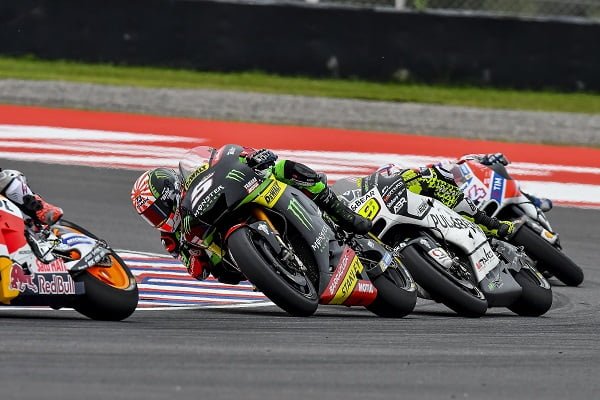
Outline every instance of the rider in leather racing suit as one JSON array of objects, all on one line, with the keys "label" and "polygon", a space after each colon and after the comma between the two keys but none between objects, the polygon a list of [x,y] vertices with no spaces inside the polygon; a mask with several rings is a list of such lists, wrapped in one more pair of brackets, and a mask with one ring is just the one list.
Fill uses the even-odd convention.
[{"label": "rider in leather racing suit", "polygon": [[38,194],[34,194],[28,185],[25,177],[21,172],[16,170],[0,169],[0,194],[5,196],[18,206],[26,215],[40,223],[48,225],[54,224],[62,217],[63,213],[62,209],[47,202]]},{"label": "rider in leather racing suit", "polygon": [[[485,165],[491,165],[495,163],[508,164],[506,157],[501,153],[494,154],[474,154],[463,156],[459,160],[442,162],[415,169],[406,169],[394,164],[390,164],[380,167],[377,171],[388,176],[400,174],[404,180],[409,190],[415,193],[435,198],[467,219],[478,224],[487,235],[504,238],[511,235],[514,230],[514,224],[510,221],[503,221],[489,216],[478,208],[470,199],[466,198],[454,179],[453,170],[454,166],[466,160],[475,160]],[[537,206],[546,211],[552,207],[551,201],[547,199],[541,199],[529,194],[525,194]]]},{"label": "rider in leather racing suit", "polygon": [[[144,172],[133,185],[131,198],[136,211],[150,224],[161,231],[161,240],[166,250],[185,265],[190,275],[199,280],[207,278],[210,273],[222,283],[236,284],[245,278],[238,272],[226,268],[220,263],[211,262],[206,252],[193,243],[198,243],[201,235],[195,235],[193,229],[186,219],[192,217],[184,215],[182,224],[181,195],[182,177],[172,169],[159,168]],[[268,149],[257,150],[244,147],[240,156],[248,166],[261,171],[270,170],[278,180],[302,190],[309,197],[323,210],[328,213],[342,229],[360,234],[366,234],[372,226],[370,221],[352,211],[340,201],[327,184],[325,175],[314,171],[306,165],[289,160],[277,160],[278,156]],[[218,152],[223,152],[239,146],[226,145]],[[218,160],[217,151],[211,160]]]}]

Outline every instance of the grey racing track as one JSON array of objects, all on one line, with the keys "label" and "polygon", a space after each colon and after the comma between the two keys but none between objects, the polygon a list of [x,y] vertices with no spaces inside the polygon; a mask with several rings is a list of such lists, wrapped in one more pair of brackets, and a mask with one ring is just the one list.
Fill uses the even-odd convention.
[{"label": "grey racing track", "polygon": [[[549,213],[569,255],[584,268],[586,279],[580,288],[566,288],[555,281],[553,309],[541,318],[521,318],[504,309],[491,310],[483,319],[461,319],[440,305],[420,301],[414,314],[399,320],[380,319],[363,309],[321,308],[313,318],[290,318],[274,307],[241,309],[157,311],[138,311],[124,323],[93,322],[72,311],[37,311],[0,309],[0,385],[3,399],[203,399],[218,398],[273,399],[327,398],[340,399],[508,399],[512,398],[591,399],[600,397],[600,303],[598,255],[600,240],[600,211],[558,208]],[[28,175],[32,187],[66,210],[65,216],[108,240],[112,247],[148,251],[162,250],[156,233],[135,215],[129,203],[129,190],[138,172],[2,161],[0,167],[20,169]]]}]

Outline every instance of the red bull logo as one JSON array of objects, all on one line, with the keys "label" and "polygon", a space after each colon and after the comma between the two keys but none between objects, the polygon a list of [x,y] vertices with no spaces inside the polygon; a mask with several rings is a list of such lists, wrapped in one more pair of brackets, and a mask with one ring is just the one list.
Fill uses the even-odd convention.
[{"label": "red bull logo", "polygon": [[26,274],[24,270],[21,266],[17,264],[13,264],[10,275],[10,289],[17,290],[23,292],[28,289],[34,292],[38,292],[38,286],[34,283],[33,278],[35,276]]}]

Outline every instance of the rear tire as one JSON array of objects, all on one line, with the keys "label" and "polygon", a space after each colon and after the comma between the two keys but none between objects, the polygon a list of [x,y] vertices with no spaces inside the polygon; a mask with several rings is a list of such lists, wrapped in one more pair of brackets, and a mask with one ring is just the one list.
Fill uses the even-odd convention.
[{"label": "rear tire", "polygon": [[578,286],[584,281],[584,275],[582,269],[573,262],[568,256],[545,240],[528,226],[524,224],[516,233],[510,242],[516,245],[524,247],[527,254],[539,263],[535,267],[540,271],[547,270],[558,279],[569,286]]},{"label": "rear tire", "polygon": [[377,289],[377,296],[374,302],[366,307],[368,310],[381,317],[392,318],[398,318],[403,317],[412,312],[416,304],[417,298],[416,287],[412,278],[405,269],[400,266],[396,268],[390,267],[382,274],[373,279],[372,283]]},{"label": "rear tire", "polygon": [[536,271],[532,266],[528,268],[523,268],[513,276],[517,282],[523,289],[520,298],[512,305],[507,308],[521,316],[539,316],[544,314],[551,308],[553,299],[550,286],[540,273]]},{"label": "rear tire", "polygon": [[401,253],[405,265],[417,283],[422,287],[437,301],[442,303],[462,316],[476,318],[485,314],[488,308],[488,304],[482,292],[475,286],[471,284],[471,288],[468,287],[469,283],[462,284],[455,278],[439,270],[413,246],[407,246]]},{"label": "rear tire", "polygon": [[[227,240],[228,248],[234,260],[244,261],[236,263],[248,280],[254,285],[273,302],[292,316],[310,316],[316,312],[319,300],[317,291],[305,272],[291,271],[279,261],[268,243],[257,234],[254,234],[248,227],[242,227],[233,232]],[[279,272],[277,268],[284,269],[289,273],[293,273],[296,278],[304,284],[296,285]]]}]

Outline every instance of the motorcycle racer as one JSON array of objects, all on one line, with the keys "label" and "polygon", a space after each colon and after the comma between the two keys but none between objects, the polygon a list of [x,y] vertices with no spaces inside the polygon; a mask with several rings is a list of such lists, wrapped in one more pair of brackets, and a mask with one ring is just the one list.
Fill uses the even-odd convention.
[{"label": "motorcycle racer", "polygon": [[2,194],[16,204],[26,215],[40,223],[47,225],[54,225],[64,214],[62,209],[47,202],[39,195],[32,192],[31,188],[28,186],[26,178],[21,171],[0,168],[0,194]]},{"label": "motorcycle racer", "polygon": [[[510,162],[503,153],[496,153],[492,154],[470,154],[460,157],[456,164],[469,160],[474,160],[484,165],[489,166],[496,165],[507,166]],[[552,201],[547,198],[541,198],[525,192],[521,188],[521,192],[538,208],[542,211],[546,212],[552,209],[553,205]]]},{"label": "motorcycle racer", "polygon": [[[501,153],[493,154],[474,154],[466,155],[455,161],[446,161],[414,169],[406,169],[394,164],[390,164],[380,167],[377,171],[381,174],[390,176],[400,174],[404,180],[409,191],[434,198],[440,201],[448,207],[453,209],[467,219],[478,224],[487,235],[504,238],[510,236],[514,230],[514,224],[510,221],[499,220],[478,209],[476,205],[464,195],[454,178],[453,172],[454,166],[466,160],[475,160],[485,165],[491,165],[495,163],[507,165],[509,160]],[[535,196],[527,195],[534,202],[550,209],[552,205],[551,201],[547,199],[539,199]]]},{"label": "motorcycle racer", "polygon": [[[236,284],[245,278],[238,272],[227,268],[218,263],[212,261],[201,247],[202,234],[194,231],[193,215],[187,215],[181,206],[184,195],[182,176],[176,171],[166,168],[157,168],[143,173],[134,183],[131,194],[132,202],[138,214],[150,224],[161,232],[161,241],[166,250],[185,265],[190,275],[199,280],[206,279],[210,273],[222,283]],[[282,159],[277,162],[278,156],[268,149],[243,148],[239,158],[250,167],[265,174],[272,173],[276,179],[302,190],[344,230],[360,234],[366,234],[372,226],[370,221],[352,211],[340,201],[327,184],[326,175],[316,172],[306,165],[290,160]],[[218,150],[212,149],[211,164],[218,162],[221,152],[233,146],[225,146]]]}]

